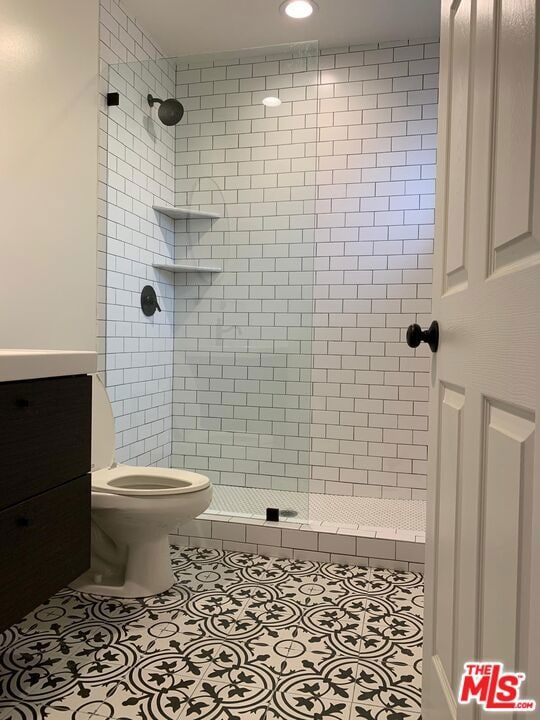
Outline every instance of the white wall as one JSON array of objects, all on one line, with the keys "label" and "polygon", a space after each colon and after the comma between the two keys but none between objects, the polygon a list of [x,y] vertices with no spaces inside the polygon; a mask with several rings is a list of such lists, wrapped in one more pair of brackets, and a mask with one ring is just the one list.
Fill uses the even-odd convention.
[{"label": "white wall", "polygon": [[[207,472],[216,483],[305,490],[321,492],[382,497],[421,498],[425,494],[427,446],[428,351],[412,352],[404,343],[407,324],[428,322],[431,299],[438,67],[438,43],[404,41],[322,51],[317,74],[311,61],[274,58],[198,61],[177,70],[177,96],[186,102],[187,115],[177,129],[177,203],[198,205],[223,213],[225,218],[209,225],[202,221],[176,221],[177,255],[224,267],[222,275],[177,275],[173,439],[173,464]],[[276,109],[264,109],[262,97],[279,94],[284,103]],[[314,230],[316,243],[315,286],[310,288]],[[316,182],[318,196],[315,219],[309,202]],[[306,395],[311,395],[312,423],[306,418]],[[312,321],[315,328],[312,348],[306,341]],[[310,433],[313,453],[306,453]]]},{"label": "white wall", "polygon": [[430,324],[437,128],[438,42],[409,41],[323,52],[320,67],[318,210],[313,406],[312,489],[329,493],[420,499],[425,495],[430,353],[425,347],[413,352],[405,343],[405,330],[410,323]]},{"label": "white wall", "polygon": [[7,348],[79,349],[95,350],[96,340],[97,121],[98,19],[98,0],[75,2],[70,0],[3,0],[0,4],[0,90],[2,101],[0,134],[0,344]]}]

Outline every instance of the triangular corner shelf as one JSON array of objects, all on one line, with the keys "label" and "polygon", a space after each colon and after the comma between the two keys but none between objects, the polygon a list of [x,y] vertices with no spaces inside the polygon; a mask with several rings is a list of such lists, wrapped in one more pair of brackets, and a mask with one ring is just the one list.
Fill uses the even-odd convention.
[{"label": "triangular corner shelf", "polygon": [[170,272],[184,272],[207,273],[218,273],[222,272],[222,268],[214,266],[184,263],[153,263],[154,268]]},{"label": "triangular corner shelf", "polygon": [[173,219],[218,219],[222,216],[216,213],[197,210],[187,207],[179,207],[160,205],[156,204],[152,206],[153,210],[164,214]]}]

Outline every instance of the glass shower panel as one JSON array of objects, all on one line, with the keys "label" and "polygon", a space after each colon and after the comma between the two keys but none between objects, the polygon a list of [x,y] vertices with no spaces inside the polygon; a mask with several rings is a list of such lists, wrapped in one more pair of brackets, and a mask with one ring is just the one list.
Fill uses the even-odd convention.
[{"label": "glass shower panel", "polygon": [[175,220],[175,296],[172,466],[209,474],[215,487],[212,509],[226,514],[264,516],[267,508],[279,508],[282,518],[306,522],[309,508],[311,390],[317,136],[318,47],[315,43],[176,60],[176,96],[185,106],[185,116],[176,127],[175,206],[205,212],[209,217],[188,217]]},{"label": "glass shower panel", "polygon": [[[100,128],[100,214],[99,235],[101,368],[105,371],[105,381],[116,419],[116,461],[129,464],[169,466],[172,452],[172,429],[174,310],[174,274],[159,270],[156,265],[173,261],[175,253],[174,220],[154,210],[154,206],[173,206],[175,189],[175,146],[176,126],[164,126],[148,103],[148,94],[162,98],[174,97],[176,90],[176,63],[170,59],[149,59],[110,65],[104,68],[102,94],[117,93],[117,104],[103,105]],[[156,292],[161,311],[146,317],[141,310],[141,290],[150,284]]]}]

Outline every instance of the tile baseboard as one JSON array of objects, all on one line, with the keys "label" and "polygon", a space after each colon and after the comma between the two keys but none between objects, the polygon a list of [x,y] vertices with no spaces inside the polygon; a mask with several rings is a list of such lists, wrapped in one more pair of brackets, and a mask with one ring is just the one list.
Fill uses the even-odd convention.
[{"label": "tile baseboard", "polygon": [[424,572],[425,533],[388,528],[362,527],[353,528],[329,523],[317,523],[301,524],[285,521],[271,522],[256,518],[247,518],[207,512],[196,519],[180,526],[170,536],[171,542],[184,547],[198,547],[258,554],[271,557],[290,558],[323,562]]}]

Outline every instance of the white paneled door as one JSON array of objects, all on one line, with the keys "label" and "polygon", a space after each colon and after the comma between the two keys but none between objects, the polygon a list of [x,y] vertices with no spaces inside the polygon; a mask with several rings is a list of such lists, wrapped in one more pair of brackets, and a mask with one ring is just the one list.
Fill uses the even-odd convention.
[{"label": "white paneled door", "polygon": [[[509,669],[528,673],[522,696],[540,699],[540,450],[537,427],[540,411],[540,203],[539,2],[530,0],[442,0],[441,89],[434,312],[442,330],[438,353],[433,355],[425,644],[424,659],[424,720],[489,716],[476,703],[458,705],[457,693],[465,661],[499,660]],[[499,711],[497,720],[513,716]]]}]

